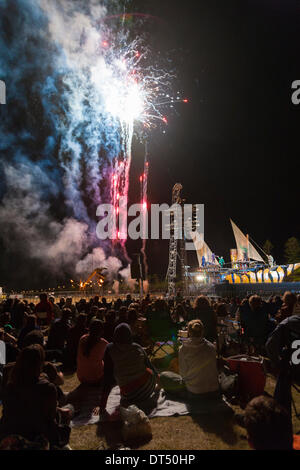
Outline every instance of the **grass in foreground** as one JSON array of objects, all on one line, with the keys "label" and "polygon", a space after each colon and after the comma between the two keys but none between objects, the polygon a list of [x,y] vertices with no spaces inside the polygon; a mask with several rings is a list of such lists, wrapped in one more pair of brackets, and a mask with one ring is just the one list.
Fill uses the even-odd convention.
[{"label": "grass in foreground", "polygon": [[[138,447],[141,450],[245,450],[250,449],[247,439],[246,430],[234,423],[234,418],[225,420],[221,417],[211,416],[182,416],[180,417],[157,418],[151,419],[151,424],[153,436],[152,441]],[[75,450],[86,450],[109,449],[118,443],[119,431],[119,423],[113,423],[111,432],[104,435],[99,432],[98,425],[93,425],[75,428],[72,429],[70,443],[71,448]],[[75,388],[78,384],[76,374],[71,376],[67,376],[64,387],[64,391],[69,391]],[[268,375],[266,389],[268,393],[273,394],[275,383],[274,379]],[[294,433],[300,432],[300,421],[294,414],[293,419]],[[294,392],[293,394],[299,411],[300,411],[300,395]],[[235,411],[241,411],[239,407],[235,406]]]}]

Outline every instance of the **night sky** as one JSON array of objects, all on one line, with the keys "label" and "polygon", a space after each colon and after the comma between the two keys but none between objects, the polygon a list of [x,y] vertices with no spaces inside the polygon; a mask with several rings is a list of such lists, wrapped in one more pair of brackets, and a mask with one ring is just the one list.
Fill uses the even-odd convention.
[{"label": "night sky", "polygon": [[[172,187],[177,182],[182,183],[184,196],[188,203],[205,204],[205,239],[212,251],[229,261],[229,249],[236,247],[229,220],[230,217],[244,233],[248,233],[260,246],[269,238],[275,247],[273,255],[278,263],[284,262],[283,245],[290,236],[300,237],[298,171],[300,107],[291,103],[291,83],[300,78],[299,44],[300,5],[298,0],[254,0],[250,1],[214,0],[149,0],[131,2],[130,9],[155,16],[162,20],[153,21],[152,45],[172,58],[172,66],[177,72],[176,83],[183,95],[190,100],[189,104],[178,107],[177,113],[170,116],[166,135],[157,129],[150,134],[149,141],[150,162],[149,185],[149,203],[170,203]],[[14,272],[38,269],[36,264],[21,256],[19,251],[8,254],[2,242],[1,247],[0,285],[20,288],[23,284],[30,287],[30,282],[20,275],[14,285]],[[150,241],[147,249],[150,274],[165,275],[168,261],[168,242]],[[139,187],[138,180],[143,164],[143,146],[135,139],[131,171],[130,198],[131,203],[139,202]],[[49,285],[45,270],[41,278],[41,288]],[[129,254],[136,252],[139,245],[128,243]],[[62,208],[57,206],[51,209],[59,215]],[[24,120],[30,120],[25,111]]]},{"label": "night sky", "polygon": [[[189,105],[180,109],[180,116],[171,120],[167,136],[153,135],[151,141],[150,201],[170,201],[172,184],[182,182],[184,189],[183,193],[189,203],[205,203],[205,239],[213,251],[229,260],[229,249],[236,247],[229,219],[233,219],[244,233],[248,233],[261,247],[268,238],[275,245],[274,256],[277,262],[284,262],[283,245],[290,236],[300,237],[299,204],[299,174],[298,170],[300,108],[291,103],[291,83],[300,77],[299,46],[300,3],[296,1],[253,0],[249,1],[151,1],[143,2],[146,11],[159,16],[167,21],[165,41],[181,49],[178,73],[185,93],[191,100]],[[161,242],[149,242],[150,272],[162,271],[167,264],[167,249],[161,249]]]}]

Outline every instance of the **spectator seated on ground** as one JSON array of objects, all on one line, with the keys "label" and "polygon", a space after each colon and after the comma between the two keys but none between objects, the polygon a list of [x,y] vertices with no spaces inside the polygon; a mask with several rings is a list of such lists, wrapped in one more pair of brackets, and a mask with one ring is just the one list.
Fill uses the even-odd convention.
[{"label": "spectator seated on ground", "polygon": [[0,328],[4,328],[5,325],[10,324],[12,327],[11,316],[10,312],[2,312],[0,316]]},{"label": "spectator seated on ground", "polygon": [[2,328],[0,328],[0,340],[4,342],[5,343],[6,353],[6,362],[14,362],[16,359],[19,353],[19,349],[17,347],[17,342],[14,336],[13,336],[8,333]]},{"label": "spectator seated on ground", "polygon": [[55,385],[51,383],[46,375],[42,373],[44,361],[43,349],[38,345],[33,345],[22,350],[17,359],[17,361],[10,373],[7,385],[4,387],[2,397],[3,407],[2,418],[0,424],[0,440],[11,435],[17,435],[32,441],[41,436],[46,437],[51,446],[57,446],[62,447],[68,444],[70,433],[70,427],[67,425],[60,425],[57,420],[58,416],[57,399],[57,393]]},{"label": "spectator seated on ground", "polygon": [[63,352],[65,348],[65,346],[70,328],[69,322],[72,314],[70,308],[65,308],[62,312],[62,317],[54,322],[51,326],[50,329],[47,344],[47,350],[57,350]]},{"label": "spectator seated on ground", "polygon": [[178,303],[175,308],[173,315],[172,313],[172,318],[174,322],[178,327],[179,328],[183,327],[186,321],[186,312],[182,303]]},{"label": "spectator seated on ground", "polygon": [[245,305],[243,310],[241,310],[241,326],[244,331],[244,339],[248,344],[251,343],[259,347],[263,347],[266,341],[272,327],[269,320],[269,317],[266,306],[262,302],[261,296],[254,295],[250,297],[248,304]]},{"label": "spectator seated on ground", "polygon": [[291,420],[286,410],[273,399],[266,396],[262,396],[252,399],[245,409],[244,424],[247,430],[249,445],[256,450],[300,450],[299,436],[293,436]]},{"label": "spectator seated on ground", "polygon": [[286,292],[283,296],[283,302],[281,307],[276,315],[276,319],[278,323],[279,323],[285,319],[293,315],[297,304],[297,296],[294,294],[290,292]]},{"label": "spectator seated on ground", "polygon": [[[23,344],[22,349],[33,345],[37,345],[41,347],[43,351],[43,356],[45,356],[45,360],[43,368],[43,372],[47,374],[50,381],[52,383],[56,386],[57,392],[58,400],[61,405],[65,403],[65,396],[60,387],[64,382],[64,377],[62,372],[59,372],[55,364],[49,361],[53,360],[53,355],[51,351],[45,351],[43,346],[44,338],[42,332],[39,330],[33,330],[26,335]],[[20,350],[18,350],[16,357],[7,361],[6,366],[5,364],[3,374],[4,378],[4,382],[7,383],[10,374],[12,369],[15,364],[17,356],[20,352]],[[54,357],[55,361],[58,358]]]},{"label": "spectator seated on ground", "polygon": [[220,399],[216,351],[215,346],[203,337],[204,331],[204,326],[200,320],[195,319],[188,323],[188,337],[179,349],[179,375],[172,372],[163,372],[160,376],[160,384],[165,391],[191,400],[196,399]]},{"label": "spectator seated on ground", "polygon": [[101,307],[101,308],[98,309],[97,318],[101,320],[102,321],[104,321],[106,312],[107,311],[106,308]]},{"label": "spectator seated on ground", "polygon": [[86,326],[87,322],[87,315],[81,312],[76,319],[75,325],[70,328],[67,335],[67,339],[65,351],[65,362],[66,366],[72,368],[70,369],[76,368],[77,356],[78,349],[80,338],[85,335],[88,334],[88,330]]},{"label": "spectator seated on ground", "polygon": [[118,325],[122,323],[127,323],[128,319],[128,311],[126,306],[121,306],[119,310],[119,312],[116,324]]},{"label": "spectator seated on ground", "polygon": [[37,325],[37,317],[34,315],[28,315],[26,319],[26,323],[25,325],[20,332],[18,339],[18,346],[21,350],[23,347],[23,343],[26,336],[26,335],[32,331],[37,330],[39,330],[39,327]]},{"label": "spectator seated on ground", "polygon": [[115,310],[109,310],[105,315],[105,321],[103,326],[104,330],[103,337],[109,344],[112,341],[114,332],[116,325],[116,314]]},{"label": "spectator seated on ground", "polygon": [[237,323],[232,318],[227,309],[227,304],[223,303],[218,303],[216,306],[217,326],[218,336],[217,341],[218,349],[219,353],[223,355],[227,353],[230,349],[232,345],[238,343],[238,333],[239,327]]},{"label": "spectator seated on ground", "polygon": [[117,326],[114,333],[113,342],[108,345],[105,352],[104,361],[104,387],[100,404],[100,412],[104,413],[106,408],[107,400],[111,389],[115,383],[120,387],[121,399],[121,405],[125,406],[134,404],[140,407],[152,396],[156,386],[156,374],[145,352],[141,346],[133,342],[132,335],[129,325],[124,323]]},{"label": "spectator seated on ground", "polygon": [[19,332],[23,326],[24,322],[25,314],[25,304],[18,299],[16,298],[13,305],[11,312],[11,321],[14,328],[17,332]]},{"label": "spectator seated on ground", "polygon": [[[138,319],[138,314],[136,310],[136,309],[131,306],[130,307],[128,311],[128,317],[127,322],[131,330],[133,338],[133,342],[140,344],[140,337],[138,325],[137,321]],[[135,304],[130,304],[133,305]]]},{"label": "spectator seated on ground", "polygon": [[65,304],[64,309],[68,309],[71,310],[71,315],[73,320],[75,320],[75,319],[78,314],[76,307],[72,302],[72,298],[70,297],[68,297]]},{"label": "spectator seated on ground", "polygon": [[197,298],[194,311],[194,315],[195,319],[199,319],[202,323],[204,328],[204,333],[203,331],[204,338],[213,343],[217,337],[217,319],[216,315],[211,306],[209,299],[206,296],[202,295]]},{"label": "spectator seated on ground", "polygon": [[108,343],[103,337],[103,322],[95,318],[91,323],[89,329],[89,333],[81,337],[79,344],[77,358],[77,377],[82,384],[96,385],[101,383],[103,377],[104,369],[103,359],[106,347]]}]

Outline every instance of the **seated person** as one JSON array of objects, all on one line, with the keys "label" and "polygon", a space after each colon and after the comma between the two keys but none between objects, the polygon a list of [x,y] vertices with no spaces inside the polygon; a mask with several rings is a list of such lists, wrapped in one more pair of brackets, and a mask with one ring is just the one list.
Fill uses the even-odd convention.
[{"label": "seated person", "polygon": [[72,313],[70,309],[66,308],[62,311],[62,315],[61,319],[55,321],[51,326],[49,333],[47,344],[47,350],[55,350],[64,351],[68,335],[70,328],[69,321],[71,317]]},{"label": "seated person", "polygon": [[23,348],[23,344],[25,336],[32,331],[37,330],[39,330],[39,327],[37,325],[37,317],[34,315],[28,315],[26,319],[26,324],[22,329],[20,332],[18,339],[18,346],[21,350]]},{"label": "seated person", "polygon": [[77,354],[80,338],[85,335],[88,334],[88,330],[86,326],[87,320],[87,315],[83,313],[80,313],[77,318],[74,326],[69,329],[67,339],[65,354],[65,358],[66,364],[70,367],[76,367]]},{"label": "seated person", "polygon": [[80,338],[77,356],[77,377],[82,384],[88,384],[93,385],[100,384],[104,373],[104,368],[103,359],[106,347],[108,343],[103,337],[103,321],[94,318],[91,323],[89,329],[89,333]]},{"label": "seated person", "polygon": [[46,437],[51,445],[62,447],[68,444],[70,433],[70,427],[67,425],[59,425],[57,419],[57,394],[55,386],[49,382],[47,376],[41,374],[44,363],[43,349],[38,345],[32,345],[22,350],[17,359],[17,361],[12,370],[7,384],[4,388],[2,396],[3,406],[2,418],[0,424],[0,440],[10,435],[19,435],[32,442],[41,435]]},{"label": "seated person", "polygon": [[168,392],[178,394],[185,397],[186,390],[188,398],[200,397],[207,398],[220,398],[217,363],[216,350],[215,346],[203,337],[204,329],[202,322],[196,319],[188,323],[188,338],[179,349],[179,375],[172,372],[163,372],[160,376],[160,385]]},{"label": "seated person", "polygon": [[204,336],[209,342],[213,343],[217,338],[217,318],[215,313],[207,296],[201,295],[196,300],[194,312],[194,318],[201,320],[204,327]]},{"label": "seated person", "polygon": [[261,297],[257,295],[254,295],[249,298],[248,307],[244,309],[243,314],[241,314],[241,325],[244,330],[244,338],[247,342],[251,342],[258,346],[263,346],[265,343],[269,333],[271,325],[270,325],[268,312],[266,307],[263,303]]},{"label": "seated person", "polygon": [[133,343],[131,330],[128,324],[123,323],[116,327],[114,334],[113,341],[107,347],[104,358],[104,387],[101,399],[100,408],[101,413],[105,412],[108,397],[111,389],[115,382],[120,387],[121,399],[121,404],[125,406],[132,404],[140,405],[152,396],[156,386],[156,374],[144,350],[140,345]]},{"label": "seated person", "polygon": [[[59,405],[61,406],[65,405],[66,397],[60,386],[64,384],[64,377],[62,372],[59,372],[55,364],[51,362],[45,362],[44,360],[43,371],[48,377],[49,381],[55,385],[57,392],[57,397]],[[43,344],[43,337],[42,333],[38,330],[32,330],[34,331],[27,334],[26,337],[26,341],[24,341],[25,346],[21,349],[34,345],[38,345],[42,350],[42,354],[47,360],[47,354],[44,349]],[[16,358],[6,362],[3,371],[3,387],[8,383],[11,372],[16,362]],[[31,334],[38,331],[39,335]],[[18,349],[18,354],[20,352]]]},{"label": "seated person", "polygon": [[136,310],[130,306],[128,313],[127,323],[129,326],[131,330],[133,338],[133,342],[135,342],[140,343],[139,336],[139,331],[137,323],[138,318],[138,314]]},{"label": "seated person", "polygon": [[14,362],[16,359],[19,353],[19,349],[17,347],[15,338],[4,330],[4,329],[0,328],[0,341],[3,341],[5,344],[5,359],[6,363],[9,362]]},{"label": "seated person", "polygon": [[300,448],[299,435],[293,438],[293,434],[291,420],[286,410],[273,399],[266,396],[261,396],[253,399],[248,404],[245,410],[244,420],[244,424],[247,430],[249,445],[256,450],[290,450]]},{"label": "seated person", "polygon": [[115,310],[109,310],[105,315],[104,329],[104,333],[103,335],[104,339],[110,343],[111,342],[112,342],[114,332],[116,324],[116,314]]},{"label": "seated person", "polygon": [[286,292],[283,296],[283,302],[281,307],[279,310],[276,315],[276,319],[278,323],[293,315],[297,305],[297,297],[294,293],[290,292]]},{"label": "seated person", "polygon": [[127,307],[125,306],[121,306],[123,307],[120,307],[118,316],[116,324],[118,325],[123,323],[127,323],[128,319],[128,314]]}]

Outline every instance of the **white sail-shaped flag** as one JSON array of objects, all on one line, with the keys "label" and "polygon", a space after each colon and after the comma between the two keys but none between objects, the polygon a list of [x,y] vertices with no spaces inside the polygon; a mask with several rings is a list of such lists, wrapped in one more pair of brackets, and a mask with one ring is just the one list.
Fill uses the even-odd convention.
[{"label": "white sail-shaped flag", "polygon": [[230,218],[230,220],[236,242],[238,253],[238,261],[245,261],[245,257],[250,259],[253,260],[264,262],[263,258],[262,258],[254,247],[250,242],[248,239],[234,223]]},{"label": "white sail-shaped flag", "polygon": [[202,261],[203,255],[206,263],[212,263],[218,265],[220,265],[219,264],[216,258],[214,257],[212,252],[204,240],[204,234],[196,231],[192,232],[189,233],[191,233],[191,237],[194,243],[196,249],[199,266],[200,267],[202,267]]}]

